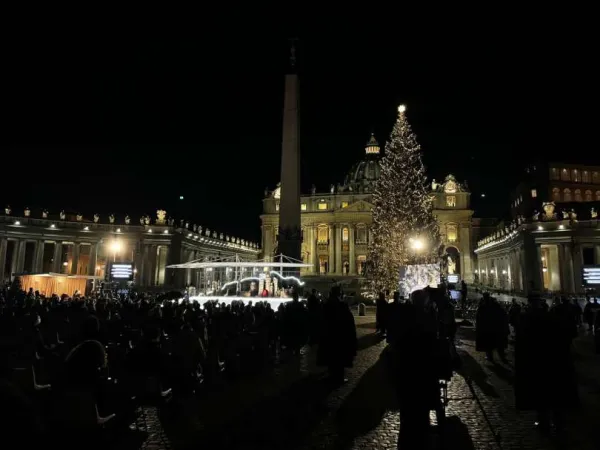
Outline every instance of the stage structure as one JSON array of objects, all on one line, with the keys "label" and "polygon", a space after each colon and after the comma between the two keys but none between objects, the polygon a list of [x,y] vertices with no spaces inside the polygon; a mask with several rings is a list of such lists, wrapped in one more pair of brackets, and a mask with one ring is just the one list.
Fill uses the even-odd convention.
[{"label": "stage structure", "polygon": [[217,300],[221,303],[229,303],[233,300],[254,301],[268,300],[274,307],[292,298],[292,290],[302,288],[305,282],[292,274],[297,274],[300,268],[310,267],[311,265],[283,255],[278,255],[272,259],[256,260],[243,260],[237,254],[233,257],[213,260],[212,261],[198,260],[167,266],[171,269],[200,270],[200,286],[187,288],[190,300],[206,301]]}]

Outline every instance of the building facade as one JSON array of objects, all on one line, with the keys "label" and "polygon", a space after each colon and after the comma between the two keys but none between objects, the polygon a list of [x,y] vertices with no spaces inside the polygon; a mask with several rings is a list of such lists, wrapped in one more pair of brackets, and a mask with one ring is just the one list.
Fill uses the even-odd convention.
[{"label": "building facade", "polygon": [[177,225],[173,219],[166,220],[166,211],[157,211],[157,217],[153,220],[149,217],[140,218],[139,224],[133,224],[127,215],[121,222],[111,215],[103,220],[97,215],[90,221],[79,215],[68,216],[62,212],[54,218],[44,211],[36,217],[27,208],[19,214],[7,207],[0,217],[0,278],[2,282],[8,281],[18,274],[53,274],[106,279],[110,262],[125,261],[134,263],[134,285],[146,288],[158,286],[179,288],[189,285],[199,286],[200,274],[190,270],[165,269],[169,265],[201,259],[214,259],[236,256],[248,260],[257,259],[261,251],[258,245],[236,237],[232,237],[182,221]]},{"label": "building facade", "polygon": [[583,275],[584,269],[600,264],[600,229],[597,212],[600,205],[600,168],[596,167],[552,163],[527,167],[524,178],[512,194],[511,205],[512,221],[507,224],[501,224],[490,234],[479,241],[476,248],[477,260],[476,274],[482,285],[527,295],[532,292],[580,294],[592,286],[586,286]]},{"label": "building facade", "polygon": [[[373,135],[365,147],[365,157],[351,168],[343,183],[331,185],[328,192],[319,193],[313,185],[310,195],[302,195],[300,203],[302,235],[302,261],[312,265],[300,273],[306,277],[345,278],[351,281],[362,278],[368,256],[368,248],[373,238],[371,230],[373,205],[372,196],[374,185],[380,174],[380,147]],[[443,183],[432,182],[431,189],[435,207],[434,213],[438,220],[442,237],[448,254],[454,259],[454,271],[468,281],[472,280],[472,211],[470,207],[470,192],[450,174]],[[273,257],[276,250],[279,221],[279,206],[281,191],[279,186],[272,191],[266,191],[263,201],[262,228],[262,245],[265,257]]]}]

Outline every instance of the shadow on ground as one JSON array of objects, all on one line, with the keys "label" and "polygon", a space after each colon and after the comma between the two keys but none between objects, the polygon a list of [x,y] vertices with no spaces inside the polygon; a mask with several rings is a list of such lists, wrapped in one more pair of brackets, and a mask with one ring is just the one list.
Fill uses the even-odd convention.
[{"label": "shadow on ground", "polygon": [[375,345],[376,345],[385,340],[386,339],[377,333],[370,333],[372,334],[367,334],[359,338],[357,342],[357,350],[359,351],[364,350]]},{"label": "shadow on ground", "polygon": [[354,389],[347,397],[338,411],[335,421],[337,440],[333,448],[340,449],[349,449],[357,437],[365,435],[379,425],[385,413],[391,410],[397,410],[396,393],[388,370],[388,363],[385,356],[379,358],[377,362],[366,371]]},{"label": "shadow on ground", "polygon": [[478,362],[468,353],[459,349],[459,354],[462,362],[461,367],[457,372],[467,380],[472,380],[481,390],[488,397],[498,398],[499,395],[494,387],[489,383],[487,374],[485,372]]},{"label": "shadow on ground", "polygon": [[434,448],[439,449],[450,449],[475,450],[474,442],[469,434],[467,426],[463,423],[459,417],[455,416],[451,416],[446,419],[446,422],[442,430],[434,428],[434,431],[438,433],[439,437]]}]

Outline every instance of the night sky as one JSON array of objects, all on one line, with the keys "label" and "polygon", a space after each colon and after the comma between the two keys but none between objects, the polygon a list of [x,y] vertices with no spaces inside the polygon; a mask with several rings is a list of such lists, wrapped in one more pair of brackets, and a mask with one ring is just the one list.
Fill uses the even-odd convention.
[{"label": "night sky", "polygon": [[[185,26],[162,32],[88,28],[22,29],[5,42],[2,151],[3,174],[0,201],[20,211],[24,206],[73,211],[130,214],[136,224],[139,213],[153,214],[159,208],[211,228],[259,241],[263,190],[279,182],[283,87],[289,32],[226,28],[225,22],[189,29]],[[577,36],[529,23],[524,27],[480,25],[478,30],[451,26],[395,29],[367,23],[358,28],[316,27],[309,32],[301,32],[298,54],[301,80],[301,128],[302,180],[304,192],[314,183],[323,192],[330,184],[342,181],[349,168],[364,155],[364,145],[373,130],[382,145],[391,129],[399,102],[407,104],[407,115],[421,143],[429,176],[441,180],[448,172],[468,181],[477,216],[499,216],[508,208],[508,195],[524,163],[536,159],[600,163],[596,141],[590,138],[595,127],[589,90],[591,45],[582,28]]]}]

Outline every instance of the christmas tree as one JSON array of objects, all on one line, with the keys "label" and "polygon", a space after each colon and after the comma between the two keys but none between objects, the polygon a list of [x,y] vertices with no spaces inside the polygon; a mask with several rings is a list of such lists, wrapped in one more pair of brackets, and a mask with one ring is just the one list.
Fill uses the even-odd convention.
[{"label": "christmas tree", "polygon": [[387,290],[391,292],[398,290],[401,267],[412,264],[439,263],[439,246],[440,242],[438,224],[432,213],[433,206],[431,197],[426,186],[426,177],[419,144],[405,116],[405,108],[402,104],[398,109],[399,115],[385,148],[385,154],[380,163],[381,172],[375,186],[372,232],[373,241],[370,247],[369,266],[369,276],[371,290],[375,293]]}]

